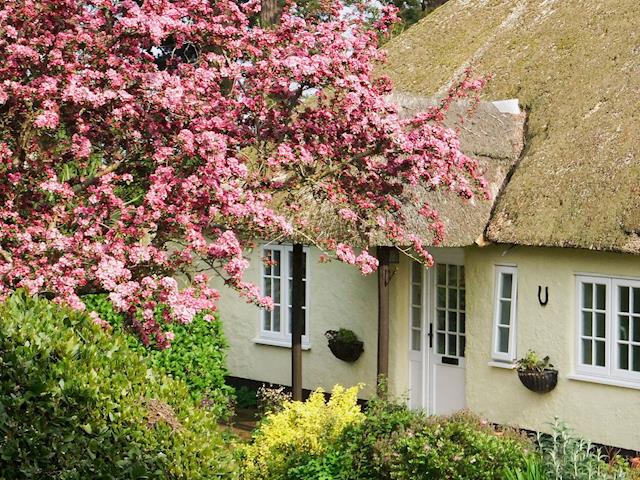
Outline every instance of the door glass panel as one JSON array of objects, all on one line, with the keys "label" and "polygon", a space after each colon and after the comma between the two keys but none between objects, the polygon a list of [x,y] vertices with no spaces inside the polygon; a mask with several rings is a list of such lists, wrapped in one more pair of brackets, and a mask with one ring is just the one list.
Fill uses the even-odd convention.
[{"label": "door glass panel", "polygon": [[416,351],[420,351],[421,349],[421,331],[417,329],[412,329],[412,350]]},{"label": "door glass panel", "polygon": [[464,357],[464,348],[465,316],[465,289],[459,288],[464,282],[463,275],[465,270],[460,266],[452,264],[437,264],[436,269],[436,303],[435,316],[436,342],[435,349],[437,353],[442,355]]}]

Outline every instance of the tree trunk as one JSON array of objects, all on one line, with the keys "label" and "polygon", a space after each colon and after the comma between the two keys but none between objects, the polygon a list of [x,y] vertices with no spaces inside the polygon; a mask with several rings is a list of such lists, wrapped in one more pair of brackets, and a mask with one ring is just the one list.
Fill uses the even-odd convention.
[{"label": "tree trunk", "polygon": [[276,25],[279,23],[282,10],[279,0],[262,0],[261,4],[261,8],[260,17],[262,27],[265,28]]}]

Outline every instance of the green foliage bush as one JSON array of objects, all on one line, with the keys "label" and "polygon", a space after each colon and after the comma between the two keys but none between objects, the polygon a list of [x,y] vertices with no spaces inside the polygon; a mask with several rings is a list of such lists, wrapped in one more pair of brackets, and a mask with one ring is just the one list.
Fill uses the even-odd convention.
[{"label": "green foliage bush", "polygon": [[329,401],[325,401],[324,393],[320,390],[314,391],[306,402],[286,401],[280,410],[267,415],[254,435],[254,442],[242,449],[242,478],[246,480],[284,480],[314,478],[318,480],[329,477],[323,475],[336,469],[342,470],[342,459],[331,459],[330,455],[337,453],[334,448],[345,429],[362,421],[364,417],[357,402],[358,387],[347,389],[335,385]]},{"label": "green foliage bush", "polygon": [[507,468],[523,466],[534,447],[525,437],[504,432],[497,432],[491,425],[468,413],[461,413],[448,417],[427,416],[421,413],[408,410],[406,406],[381,400],[375,400],[367,411],[366,420],[346,433],[343,440],[351,456],[352,462],[350,479],[368,480],[387,479],[463,479],[484,480],[502,479]]},{"label": "green foliage bush", "polygon": [[[227,343],[222,330],[222,326],[217,314],[214,321],[208,322],[198,315],[191,324],[171,324],[171,330],[175,335],[171,348],[164,350],[145,348],[135,335],[127,334],[127,341],[131,348],[147,356],[152,366],[175,378],[182,379],[187,385],[194,399],[204,401],[219,417],[228,414],[229,400],[234,390],[225,384]],[[88,309],[97,313],[114,327],[126,332],[122,315],[115,311],[107,295],[87,295],[83,299]]]},{"label": "green foliage bush", "polygon": [[551,435],[539,434],[537,439],[543,462],[543,468],[547,476],[545,478],[556,480],[615,480],[627,478],[627,468],[626,463],[616,465],[614,461],[611,465],[605,463],[600,451],[589,442],[576,435],[574,431],[563,422],[556,418],[551,425]]},{"label": "green foliage bush", "polygon": [[156,373],[140,355],[130,349],[122,335],[103,331],[86,315],[61,308],[45,300],[32,298],[18,292],[0,307],[0,479],[140,479],[144,478],[167,479],[233,478],[233,463],[217,428],[216,418],[210,410],[198,408],[183,382]]}]

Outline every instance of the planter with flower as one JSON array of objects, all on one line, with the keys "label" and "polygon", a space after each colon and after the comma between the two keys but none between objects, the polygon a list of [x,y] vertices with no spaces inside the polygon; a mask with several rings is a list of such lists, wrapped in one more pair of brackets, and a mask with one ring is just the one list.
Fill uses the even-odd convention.
[{"label": "planter with flower", "polygon": [[530,350],[525,356],[517,361],[517,370],[518,376],[522,384],[530,390],[539,393],[545,393],[554,389],[557,384],[558,371],[549,361],[549,357],[540,358],[534,351]]},{"label": "planter with flower", "polygon": [[348,362],[355,362],[360,357],[364,350],[363,344],[354,332],[348,329],[341,328],[338,330],[330,330],[324,333],[328,340],[328,345],[332,353],[339,359]]}]

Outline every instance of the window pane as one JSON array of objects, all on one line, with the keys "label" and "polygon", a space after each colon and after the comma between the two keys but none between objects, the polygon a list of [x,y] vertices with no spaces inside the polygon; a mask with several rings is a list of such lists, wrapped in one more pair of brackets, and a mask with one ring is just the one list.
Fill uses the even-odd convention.
[{"label": "window pane", "polygon": [[265,275],[271,275],[272,273],[272,267],[270,263],[273,256],[273,254],[272,250],[264,250],[264,256],[266,260],[264,267],[265,269]]},{"label": "window pane", "polygon": [[437,324],[436,326],[437,330],[445,330],[446,311],[444,310],[437,310]]},{"label": "window pane", "polygon": [[499,327],[498,332],[498,351],[504,353],[508,353],[509,349],[509,328]]},{"label": "window pane", "polygon": [[502,286],[500,294],[501,298],[511,298],[512,287],[513,275],[510,273],[501,273],[501,280]]},{"label": "window pane", "polygon": [[582,335],[585,336],[591,336],[593,335],[592,330],[592,312],[588,311],[583,311],[582,314],[583,318],[582,331]]},{"label": "window pane", "polygon": [[629,346],[626,344],[618,344],[618,369],[629,370]]},{"label": "window pane", "polygon": [[619,311],[622,312],[629,312],[629,288],[627,287],[619,287]]},{"label": "window pane", "polygon": [[275,332],[279,332],[281,331],[280,324],[281,315],[279,306],[275,306],[273,310],[273,331]]},{"label": "window pane", "polygon": [[459,328],[460,333],[465,333],[466,327],[466,317],[465,313],[460,313],[458,314],[459,322]]},{"label": "window pane", "polygon": [[271,311],[267,310],[263,310],[263,330],[268,331],[272,330],[271,329]]},{"label": "window pane", "polygon": [[263,295],[266,296],[270,296],[272,295],[271,284],[271,279],[269,278],[264,278],[263,281]]},{"label": "window pane", "polygon": [[596,341],[595,343],[596,349],[596,353],[595,351],[596,356],[595,361],[596,365],[601,366],[605,366],[606,362],[605,361],[605,342],[603,341]]},{"label": "window pane", "polygon": [[500,300],[500,315],[499,320],[501,325],[510,325],[511,303],[511,301],[507,300]]},{"label": "window pane", "polygon": [[460,357],[464,357],[465,356],[466,342],[466,338],[464,335],[460,335],[462,336],[459,336],[459,345],[460,343],[459,350],[459,355]]},{"label": "window pane", "polygon": [[640,313],[640,288],[633,288],[633,312],[636,313]]},{"label": "window pane", "polygon": [[437,264],[436,267],[437,284],[440,285],[446,285],[446,265],[444,264]]},{"label": "window pane", "polygon": [[447,350],[449,355],[456,356],[457,354],[457,335],[453,334],[449,334],[448,337],[448,348]]},{"label": "window pane", "polygon": [[448,305],[449,309],[457,309],[457,290],[452,288],[451,287],[448,291]]},{"label": "window pane", "polygon": [[605,314],[603,313],[595,313],[595,322],[596,336],[600,338],[605,338],[606,325],[605,324]]},{"label": "window pane", "polygon": [[279,279],[274,279],[273,282],[273,299],[274,303],[278,304],[281,303],[281,299],[280,292],[281,292],[280,281]]},{"label": "window pane", "polygon": [[606,286],[601,284],[597,284],[596,287],[596,308],[602,310],[606,309]]},{"label": "window pane", "polygon": [[419,307],[414,307],[416,306],[412,307],[412,326],[415,327],[420,328],[421,326],[421,308]]},{"label": "window pane", "polygon": [[273,275],[278,276],[278,278],[281,274],[280,272],[281,252],[277,250],[273,250],[273,259],[275,263],[273,267]]},{"label": "window pane", "polygon": [[629,317],[627,316],[621,316],[623,315],[619,316],[619,326],[618,339],[621,340],[629,340],[630,337],[629,332]]},{"label": "window pane", "polygon": [[438,354],[444,354],[445,352],[445,334],[439,333],[438,333],[436,338],[437,342],[437,350]]},{"label": "window pane", "polygon": [[583,339],[582,342],[582,363],[586,365],[590,365],[593,363],[592,356],[592,341],[588,339]]},{"label": "window pane", "polygon": [[448,285],[451,286],[456,287],[457,285],[457,280],[458,276],[457,273],[458,268],[457,265],[448,265]]},{"label": "window pane", "polygon": [[445,308],[446,306],[446,288],[442,287],[438,287],[437,290],[437,306],[440,308]]},{"label": "window pane", "polygon": [[632,370],[636,372],[640,372],[640,346],[633,346],[632,349],[633,350],[632,355]]},{"label": "window pane", "polygon": [[461,289],[457,292],[459,292],[459,309],[461,310],[465,310],[466,308],[466,301],[465,297],[466,293],[465,289]]},{"label": "window pane", "polygon": [[421,350],[420,339],[421,335],[420,334],[420,330],[412,329],[412,343],[411,341],[412,346],[412,350],[416,351],[420,351]]},{"label": "window pane", "polygon": [[412,281],[415,282],[420,282],[421,278],[421,264],[418,262],[414,261],[413,263],[412,261]]},{"label": "window pane", "polygon": [[421,285],[419,284],[413,284],[412,287],[412,303],[415,305],[421,305],[422,302],[421,297]]},{"label": "window pane", "polygon": [[459,285],[460,287],[464,287],[465,285],[465,268],[464,266],[460,266],[459,269]]},{"label": "window pane", "polygon": [[584,283],[583,286],[582,290],[583,294],[583,307],[589,309],[593,307],[593,284],[588,283]]},{"label": "window pane", "polygon": [[632,317],[632,327],[633,325],[632,337],[634,342],[640,342],[640,317]]}]

